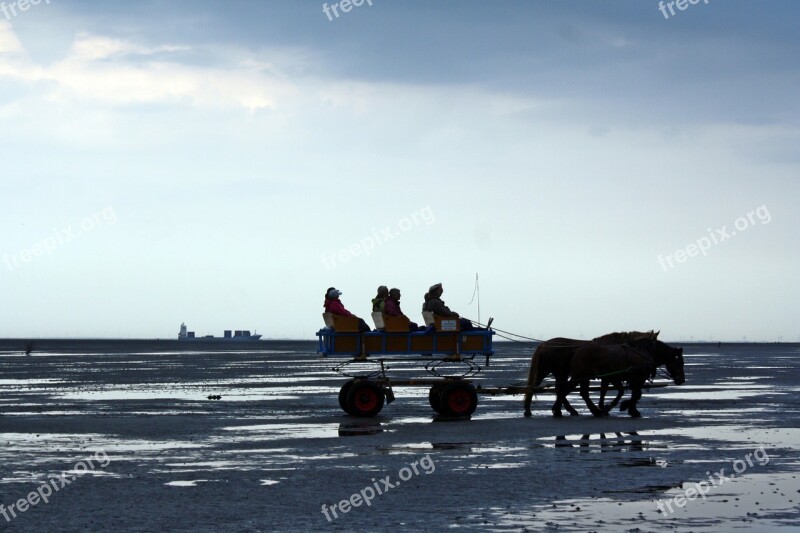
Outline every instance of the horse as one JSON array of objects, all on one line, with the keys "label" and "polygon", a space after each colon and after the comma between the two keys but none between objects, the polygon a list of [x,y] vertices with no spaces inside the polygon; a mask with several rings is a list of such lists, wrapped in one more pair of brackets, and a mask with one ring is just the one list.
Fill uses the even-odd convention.
[{"label": "horse", "polygon": [[[569,376],[571,359],[576,349],[587,344],[594,342],[604,344],[617,344],[633,341],[644,338],[655,340],[660,332],[651,331],[647,332],[620,332],[607,334],[592,340],[579,340],[559,337],[551,339],[540,344],[532,356],[524,402],[524,413],[527,418],[531,416],[530,408],[533,394],[532,388],[540,385],[549,374],[553,374],[556,380],[556,392],[566,387]],[[557,399],[552,408],[553,415],[558,417],[562,416],[561,408],[562,404],[573,417],[579,414],[566,399],[565,393],[561,400]],[[622,394],[618,393],[617,401]]]},{"label": "horse", "polygon": [[597,343],[586,344],[575,350],[570,362],[570,379],[567,386],[560,390],[559,394],[565,396],[579,385],[581,395],[590,411],[597,417],[607,414],[607,410],[596,407],[589,396],[589,383],[591,379],[603,376],[614,376],[615,380],[627,382],[631,390],[631,398],[622,402],[619,407],[621,411],[627,410],[630,416],[635,417],[642,416],[635,406],[642,394],[642,388],[647,380],[654,376],[657,368],[664,365],[676,385],[684,384],[685,379],[682,348],[674,348],[658,340],[642,338],[628,344],[614,345],[604,345]]}]

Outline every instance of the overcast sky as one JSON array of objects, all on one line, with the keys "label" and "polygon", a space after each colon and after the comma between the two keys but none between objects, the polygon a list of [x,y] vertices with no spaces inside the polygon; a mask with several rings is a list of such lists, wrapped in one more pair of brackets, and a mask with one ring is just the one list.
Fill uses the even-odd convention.
[{"label": "overcast sky", "polygon": [[0,337],[175,337],[182,321],[200,335],[231,329],[256,329],[267,338],[311,338],[320,326],[324,289],[336,285],[350,311],[368,318],[374,291],[380,283],[403,290],[402,308],[416,321],[428,285],[443,282],[445,303],[466,317],[479,318],[472,291],[479,274],[481,320],[494,316],[496,327],[532,337],[591,337],[618,330],[659,328],[665,340],[800,340],[800,217],[799,4],[791,0],[714,0],[660,10],[657,1],[364,1],[359,7],[312,1],[118,1],[42,0],[24,10],[7,0],[0,14],[0,160],[2,165],[0,294],[3,298]]}]

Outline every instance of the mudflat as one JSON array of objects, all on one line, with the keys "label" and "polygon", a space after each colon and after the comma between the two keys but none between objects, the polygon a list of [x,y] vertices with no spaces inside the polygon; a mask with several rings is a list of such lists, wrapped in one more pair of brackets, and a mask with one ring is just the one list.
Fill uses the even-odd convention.
[{"label": "mudflat", "polygon": [[[428,404],[427,387],[395,387],[396,400],[373,419],[358,419],[342,413],[336,397],[345,379],[331,370],[340,361],[315,355],[316,343],[267,341],[251,346],[222,347],[164,341],[35,341],[29,356],[24,342],[0,340],[0,529],[10,531],[300,531],[305,530],[400,531],[439,530],[451,527],[484,530],[723,530],[745,528],[759,531],[800,526],[800,344],[684,344],[687,384],[646,390],[639,405],[643,418],[633,419],[617,411],[608,417],[592,418],[577,394],[571,400],[584,416],[554,419],[550,412],[553,395],[536,397],[532,418],[522,417],[522,396],[482,396],[471,420],[439,421]],[[484,386],[523,384],[534,345],[497,343],[493,362],[475,379]],[[426,377],[421,361],[388,363],[391,378]]]}]

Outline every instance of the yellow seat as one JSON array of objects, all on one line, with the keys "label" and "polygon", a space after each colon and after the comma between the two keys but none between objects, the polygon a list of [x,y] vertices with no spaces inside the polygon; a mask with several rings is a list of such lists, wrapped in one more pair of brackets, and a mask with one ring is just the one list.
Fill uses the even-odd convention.
[{"label": "yellow seat", "polygon": [[384,331],[394,333],[409,333],[410,321],[407,316],[392,316],[383,314],[382,319],[385,326]]},{"label": "yellow seat", "polygon": [[334,331],[342,333],[359,333],[359,318],[354,316],[347,317],[325,312],[323,316],[326,326],[332,328]]}]

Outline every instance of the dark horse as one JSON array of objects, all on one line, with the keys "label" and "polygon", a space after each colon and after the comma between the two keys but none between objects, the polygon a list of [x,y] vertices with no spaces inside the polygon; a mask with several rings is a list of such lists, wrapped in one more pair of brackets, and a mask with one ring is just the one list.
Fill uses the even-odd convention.
[{"label": "dark horse", "polygon": [[[561,405],[565,407],[571,415],[575,416],[579,413],[570,405],[566,398],[569,391],[565,389],[569,380],[571,359],[577,349],[583,346],[594,342],[602,344],[619,344],[636,341],[642,338],[656,340],[659,332],[639,332],[634,331],[607,334],[592,341],[563,338],[554,338],[544,342],[539,345],[532,356],[524,402],[525,417],[531,416],[530,408],[533,394],[532,388],[540,385],[549,374],[555,375],[557,398],[552,408],[553,416],[562,416]],[[563,391],[563,395],[558,392]]]},{"label": "dark horse", "polygon": [[559,394],[564,396],[579,386],[581,395],[592,413],[596,416],[604,416],[608,411],[596,407],[589,396],[589,381],[593,379],[609,377],[614,381],[625,381],[631,389],[631,398],[620,403],[620,410],[627,410],[631,417],[642,416],[635,406],[642,394],[642,387],[654,374],[658,367],[664,365],[676,385],[682,385],[685,380],[682,348],[674,348],[658,340],[643,338],[627,344],[615,345],[604,345],[597,343],[592,343],[579,347],[572,356],[568,386],[560,390]]}]

